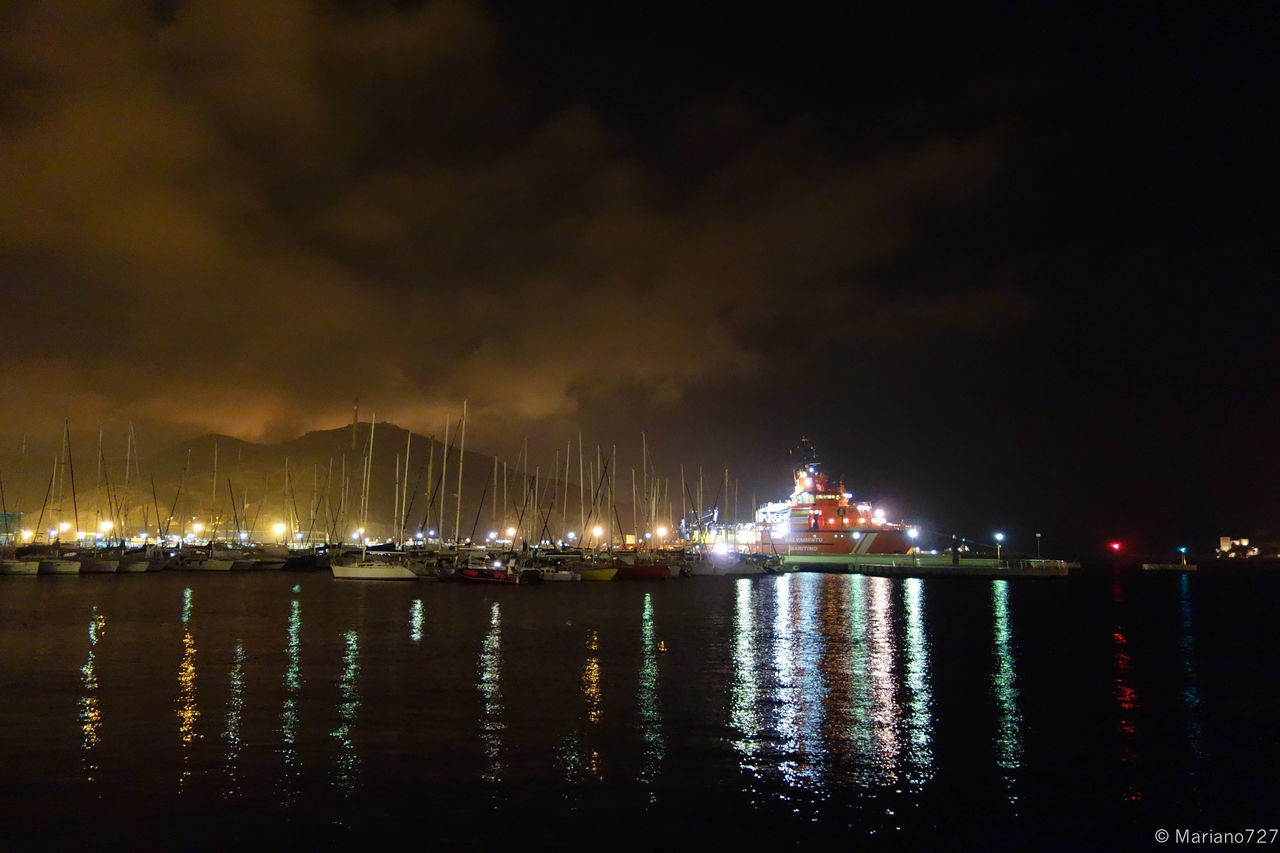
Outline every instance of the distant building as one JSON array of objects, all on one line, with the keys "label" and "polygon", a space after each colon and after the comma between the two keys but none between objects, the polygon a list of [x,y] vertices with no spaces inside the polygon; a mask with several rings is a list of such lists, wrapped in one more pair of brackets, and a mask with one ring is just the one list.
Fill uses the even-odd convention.
[{"label": "distant building", "polygon": [[1249,538],[1235,539],[1228,536],[1222,536],[1216,553],[1217,557],[1232,558],[1251,557],[1258,556],[1260,549],[1256,546],[1251,546]]},{"label": "distant building", "polygon": [[17,539],[22,528],[23,513],[17,512],[10,513],[0,513],[0,544],[13,544]]}]

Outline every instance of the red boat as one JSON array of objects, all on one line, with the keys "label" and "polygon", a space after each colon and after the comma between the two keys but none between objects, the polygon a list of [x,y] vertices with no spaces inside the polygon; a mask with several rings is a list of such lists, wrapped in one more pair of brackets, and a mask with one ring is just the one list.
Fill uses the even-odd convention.
[{"label": "red boat", "polygon": [[654,561],[647,553],[633,552],[615,552],[614,556],[609,565],[618,569],[614,580],[664,580],[670,577],[670,570],[667,563]]},{"label": "red boat", "polygon": [[804,565],[837,567],[849,562],[852,555],[906,554],[915,552],[916,528],[887,520],[884,511],[865,501],[854,501],[841,479],[829,477],[822,469],[815,450],[808,440],[802,438],[799,449],[800,463],[794,470],[795,488],[789,500],[766,505],[757,512],[757,521],[761,527],[761,552],[778,554],[790,568]]},{"label": "red boat", "polygon": [[458,568],[456,576],[460,579],[469,581],[495,583],[527,583],[541,581],[541,572],[536,569],[523,569],[511,561],[505,563],[487,554],[472,554]]}]

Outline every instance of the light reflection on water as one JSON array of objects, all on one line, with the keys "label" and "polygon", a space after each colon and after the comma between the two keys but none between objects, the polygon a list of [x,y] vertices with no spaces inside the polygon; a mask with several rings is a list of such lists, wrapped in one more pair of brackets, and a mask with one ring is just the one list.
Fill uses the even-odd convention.
[{"label": "light reflection on water", "polygon": [[1195,662],[1195,650],[1191,600],[1188,575],[1184,572],[1180,574],[1179,599],[1179,609],[1181,620],[1181,636],[1179,645],[1182,656],[1185,685],[1182,693],[1186,714],[1187,740],[1193,755],[1198,759],[1204,757],[1202,745],[1201,722],[1202,701],[1199,686],[1200,681]]},{"label": "light reflection on water", "polygon": [[482,778],[487,782],[497,782],[501,780],[503,771],[501,756],[503,733],[504,729],[501,682],[502,656],[501,641],[501,614],[499,602],[494,601],[491,607],[489,625],[479,656],[477,689],[482,697],[482,712],[480,724],[481,738],[487,763]]},{"label": "light reflection on water", "polygon": [[646,591],[642,615],[642,645],[641,666],[637,698],[643,727],[644,749],[643,768],[639,778],[648,788],[649,803],[656,800],[654,784],[660,770],[665,748],[663,735],[662,716],[657,690],[658,680],[657,646],[654,630],[652,595]]},{"label": "light reflection on water", "polygon": [[87,782],[94,782],[99,769],[95,757],[95,749],[100,741],[99,729],[101,725],[101,714],[95,656],[95,648],[105,628],[106,620],[94,605],[88,625],[89,648],[86,661],[81,670],[84,695],[81,699],[80,718],[82,733],[83,760]]},{"label": "light reflection on water", "polygon": [[[804,806],[817,819],[820,804],[829,800],[840,786],[851,781],[868,789],[907,783],[917,789],[933,778],[933,699],[929,644],[925,628],[923,582],[859,576],[781,575],[765,584],[747,579],[737,581],[734,590],[734,630],[731,646],[733,671],[728,712],[738,767],[749,776],[752,799],[773,786],[776,798],[798,811]],[[772,587],[772,621],[763,627],[756,623],[767,602],[760,594]],[[903,622],[895,622],[895,599],[903,597]],[[777,752],[764,749],[771,732]],[[766,784],[775,773],[783,788]],[[772,666],[761,668],[762,654]]]},{"label": "light reflection on water", "polygon": [[755,640],[755,608],[753,604],[754,580],[742,577],[735,582],[734,640],[733,651],[733,678],[730,690],[730,723],[735,733],[731,742],[739,757],[739,767],[759,780],[762,766],[758,759],[761,738],[765,723],[759,708],[758,673],[759,664]]},{"label": "light reflection on water", "polygon": [[820,731],[823,717],[823,696],[825,692],[819,660],[822,652],[822,635],[815,630],[813,582],[808,577],[791,584],[789,576],[784,592],[780,583],[775,613],[775,661],[778,690],[776,697],[780,710],[778,722],[783,758],[779,765],[784,779],[790,786],[810,790],[820,787],[827,752]]},{"label": "light reflection on water", "polygon": [[416,599],[411,603],[410,614],[410,639],[415,643],[421,641],[423,637],[424,619],[424,614],[423,603],[421,599]]},{"label": "light reflection on water", "polygon": [[355,791],[359,758],[351,737],[351,733],[360,707],[359,685],[360,665],[358,636],[356,631],[350,630],[345,635],[345,649],[343,657],[343,670],[340,683],[339,727],[330,735],[339,742],[339,752],[334,783],[337,788],[349,796]]},{"label": "light reflection on water", "polygon": [[[587,656],[580,681],[586,708],[584,732],[580,724],[560,742],[557,752],[563,781],[570,786],[576,786],[587,778],[602,782],[603,778],[596,734],[603,712],[598,630],[592,629],[586,641]],[[578,797],[573,793],[566,793],[565,798],[575,810],[578,806]]]},{"label": "light reflection on water", "polygon": [[994,649],[996,664],[992,679],[992,691],[1000,708],[996,741],[997,765],[1001,768],[1011,804],[1018,801],[1014,789],[1016,771],[1020,767],[1022,756],[1021,733],[1021,716],[1018,703],[1019,697],[1013,652],[1008,600],[1009,584],[1008,580],[993,580],[992,587],[994,622]]},{"label": "light reflection on water", "polygon": [[896,639],[893,632],[891,593],[895,582],[883,577],[874,577],[865,581],[868,587],[868,611],[866,643],[868,650],[868,666],[870,686],[870,728],[873,753],[872,762],[885,783],[897,783],[899,775],[901,709],[898,703],[898,685],[895,666]]},{"label": "light reflection on water", "polygon": [[[1136,725],[1136,713],[1141,704],[1138,694],[1132,684],[1132,658],[1128,648],[1129,642],[1123,622],[1117,621],[1112,634],[1112,658],[1114,671],[1113,684],[1113,694],[1118,710],[1118,727],[1120,739],[1120,763],[1130,767],[1138,762],[1135,745]],[[1143,799],[1140,788],[1135,784],[1131,773],[1126,773],[1125,787],[1122,796],[1125,801],[1135,801]],[[1112,600],[1115,605],[1123,604],[1123,591],[1117,578],[1112,584]]]},{"label": "light reflection on water", "polygon": [[230,675],[230,685],[223,737],[226,743],[224,758],[226,781],[223,797],[230,798],[241,793],[242,781],[240,767],[240,756],[243,745],[242,731],[244,710],[244,672],[245,652],[242,642],[237,640],[234,649],[233,663]]},{"label": "light reflection on water", "polygon": [[[1228,798],[1264,789],[1271,754],[1259,734],[1258,687],[1229,694],[1223,664],[1240,666],[1252,649],[1227,643],[1240,596],[1218,594],[1218,578],[1129,576],[1086,578],[1067,590],[1083,607],[1067,609],[1051,584],[1014,581],[942,582],[815,574],[677,582],[667,586],[503,590],[498,604],[470,586],[373,587],[358,604],[348,595],[327,595],[324,577],[307,581],[307,668],[303,670],[302,591],[257,575],[257,599],[244,606],[223,591],[235,578],[162,575],[142,582],[165,586],[104,600],[101,583],[82,593],[47,584],[28,594],[11,585],[0,596],[1,627],[15,625],[14,600],[47,619],[39,639],[10,628],[0,667],[0,687],[30,694],[32,711],[6,715],[0,762],[44,791],[60,784],[58,805],[114,815],[134,795],[181,819],[210,809],[256,821],[301,821],[334,806],[333,823],[353,828],[385,806],[405,807],[447,790],[456,836],[463,819],[539,811],[636,816],[637,827],[708,814],[718,823],[776,821],[781,825],[865,834],[969,827],[985,809],[1005,831],[1079,811],[1082,825],[1165,809],[1191,771],[1186,800],[1209,814]],[[1239,777],[1222,777],[1223,754],[1243,761],[1245,747],[1261,754]],[[1275,669],[1260,652],[1259,681]],[[1227,704],[1251,727],[1228,720]],[[55,603],[67,619],[49,620]],[[467,798],[468,783],[487,794]]]},{"label": "light reflection on water", "polygon": [[190,620],[193,608],[193,592],[188,587],[184,592],[184,604],[182,613],[183,633],[183,653],[178,672],[179,691],[176,712],[179,724],[179,737],[182,748],[182,766],[179,777],[178,790],[182,791],[191,775],[190,762],[190,753],[193,743],[201,736],[194,730],[200,715],[196,692],[196,647],[190,627]]},{"label": "light reflection on water", "polygon": [[281,713],[281,751],[284,767],[279,789],[282,804],[289,805],[297,801],[300,791],[302,769],[301,760],[296,747],[299,722],[299,706],[302,690],[301,661],[301,632],[302,622],[300,601],[296,598],[291,600],[291,609],[286,631],[286,665],[284,683],[286,692]]},{"label": "light reflection on water", "polygon": [[930,672],[929,647],[924,620],[925,585],[921,579],[913,578],[905,580],[906,650],[906,684],[909,691],[908,708],[909,755],[908,780],[915,785],[922,785],[933,777],[933,703]]}]

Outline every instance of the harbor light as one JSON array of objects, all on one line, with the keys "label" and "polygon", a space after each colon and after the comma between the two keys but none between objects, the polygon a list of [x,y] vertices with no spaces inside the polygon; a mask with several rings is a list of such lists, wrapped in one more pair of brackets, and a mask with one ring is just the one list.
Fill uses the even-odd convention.
[{"label": "harbor light", "polygon": [[22,541],[27,542],[31,542],[34,537],[34,532],[28,529],[21,530],[21,535]]},{"label": "harbor light", "polygon": [[71,525],[69,522],[60,522],[58,529],[61,532],[65,532],[71,529]]},{"label": "harbor light", "polygon": [[192,529],[193,533],[198,535],[202,532],[203,528],[203,524],[197,522],[193,524]]},{"label": "harbor light", "polygon": [[644,539],[649,540],[652,538],[652,534],[648,532],[647,533],[646,531]]},{"label": "harbor light", "polygon": [[273,525],[273,530],[276,536],[280,537],[285,533],[286,527],[284,523],[278,522]]},{"label": "harbor light", "polygon": [[1005,538],[1003,532],[997,532],[993,535],[996,541],[997,555],[997,563],[1000,559],[1001,544]]},{"label": "harbor light", "polygon": [[239,535],[239,539],[243,542],[247,541],[249,537],[248,531],[241,531]]},{"label": "harbor light", "polygon": [[598,525],[592,528],[593,535],[597,538],[601,537],[603,533],[603,528]]},{"label": "harbor light", "polygon": [[114,526],[112,521],[108,520],[103,520],[99,525],[101,532],[108,535]]},{"label": "harbor light", "polygon": [[515,527],[508,527],[506,532],[509,539],[514,539],[517,531]]},{"label": "harbor light", "polygon": [[352,542],[353,541],[359,541],[359,533],[354,531],[351,535]]},{"label": "harbor light", "polygon": [[1113,552],[1118,552],[1122,549],[1122,542],[1111,542],[1109,546]]},{"label": "harbor light", "polygon": [[910,538],[914,539],[918,538],[919,534],[919,530],[913,527],[908,529],[907,533]]},{"label": "harbor light", "polygon": [[433,537],[436,535],[436,531],[433,529],[429,529],[427,535],[431,537]]},{"label": "harbor light", "polygon": [[569,531],[566,535],[568,541],[573,542],[576,538],[577,534],[573,531]]},{"label": "harbor light", "polygon": [[497,537],[497,533],[494,531],[490,531],[487,537],[488,541],[494,541]]}]

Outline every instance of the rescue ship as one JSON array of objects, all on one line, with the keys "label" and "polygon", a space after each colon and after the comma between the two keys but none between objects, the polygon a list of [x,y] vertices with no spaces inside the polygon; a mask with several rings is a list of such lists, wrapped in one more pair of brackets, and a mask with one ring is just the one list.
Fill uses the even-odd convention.
[{"label": "rescue ship", "polygon": [[761,550],[765,553],[777,553],[787,569],[807,569],[847,571],[857,564],[875,561],[881,555],[905,555],[917,553],[918,528],[887,520],[885,510],[865,501],[855,501],[841,478],[833,478],[823,470],[816,451],[809,439],[802,438],[797,453],[799,459],[794,471],[794,490],[789,500],[765,504],[755,514],[761,537]]}]

